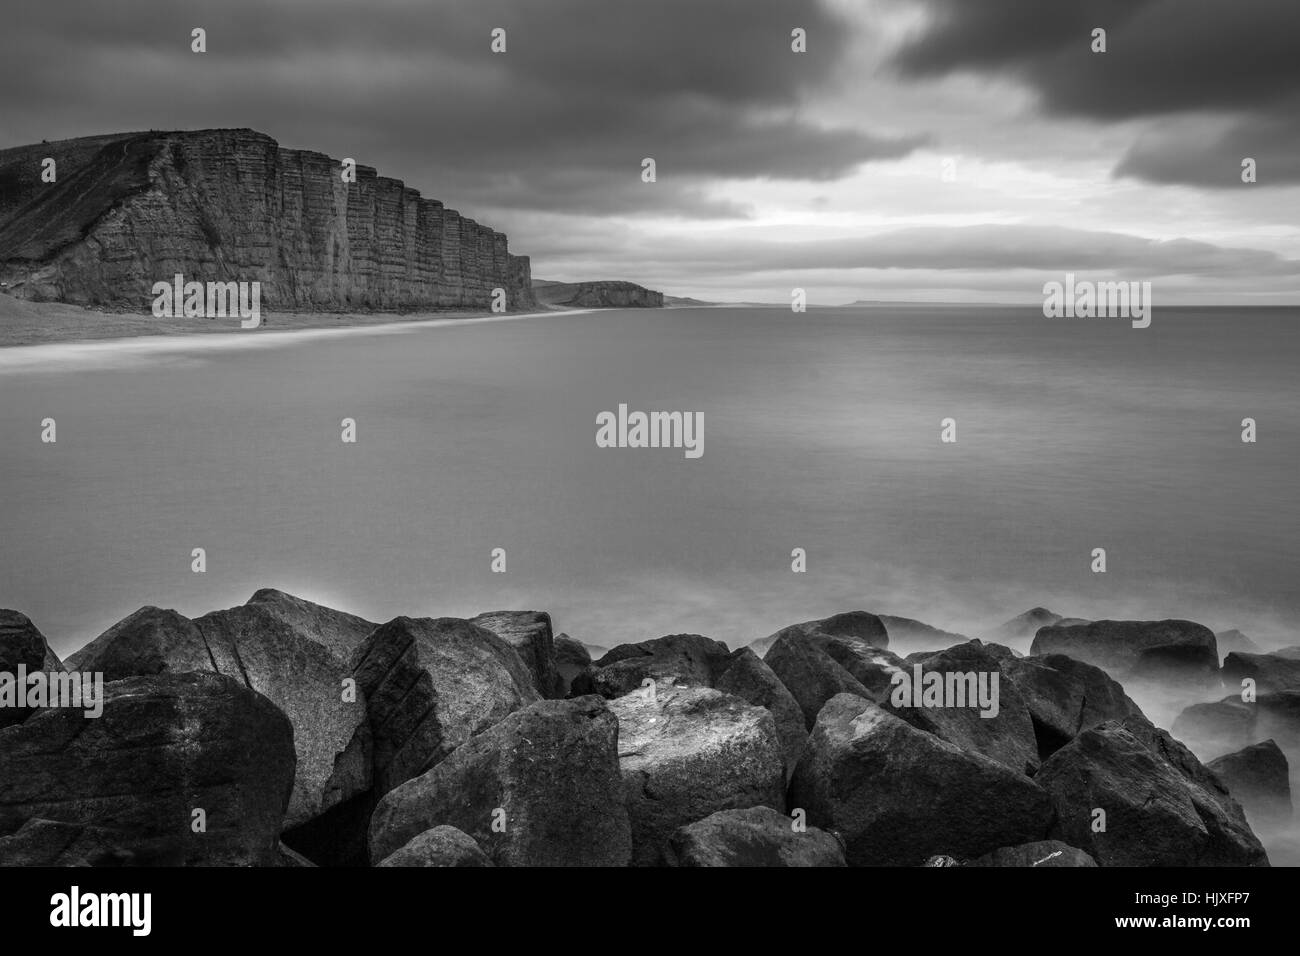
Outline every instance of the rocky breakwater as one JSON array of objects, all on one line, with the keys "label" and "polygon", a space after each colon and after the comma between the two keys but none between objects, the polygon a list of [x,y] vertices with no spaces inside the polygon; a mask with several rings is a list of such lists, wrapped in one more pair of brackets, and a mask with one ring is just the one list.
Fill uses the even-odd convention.
[{"label": "rocky breakwater", "polygon": [[[194,618],[151,606],[134,613],[61,663],[28,617],[0,611],[0,664],[33,668],[45,679],[93,670],[104,678],[101,718],[68,707],[6,704],[8,725],[0,727],[0,865],[369,865],[386,867],[615,866],[947,866],[1267,865],[1268,858],[1230,788],[1281,816],[1290,806],[1275,793],[1286,771],[1277,746],[1260,747],[1211,769],[1152,722],[1105,670],[1063,654],[1021,656],[1000,644],[969,641],[903,658],[889,650],[886,623],[864,610],[786,627],[757,644],[764,656],[693,633],[617,645],[594,660],[539,611],[490,611],[473,619],[397,617],[381,625],[270,589],[242,605]],[[983,690],[968,700],[949,699],[964,677]],[[898,693],[908,680],[926,693]]]},{"label": "rocky breakwater", "polygon": [[[494,288],[505,289],[508,310],[535,307],[528,257],[509,254],[506,236],[364,165],[355,166],[355,181],[345,181],[342,161],[316,152],[283,148],[269,136],[246,128],[107,135],[0,150],[0,280],[19,298],[144,311],[151,307],[153,284],[182,274],[188,282],[260,281],[262,309],[284,311],[398,311],[490,307]],[[46,158],[54,160],[55,182],[42,181]]]}]

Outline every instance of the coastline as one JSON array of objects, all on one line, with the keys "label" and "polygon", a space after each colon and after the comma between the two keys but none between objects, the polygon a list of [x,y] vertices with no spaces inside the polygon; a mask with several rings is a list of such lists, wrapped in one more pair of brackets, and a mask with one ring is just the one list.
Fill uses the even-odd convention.
[{"label": "coastline", "polygon": [[261,326],[255,330],[242,330],[237,319],[194,319],[156,318],[150,314],[101,310],[62,303],[28,302],[0,293],[0,352],[23,348],[129,340],[180,339],[252,331],[262,336],[313,331],[339,331],[480,321],[510,320],[554,314],[587,312],[593,309],[572,309],[541,305],[527,313],[494,313],[488,310],[457,310],[410,312],[263,312]]}]

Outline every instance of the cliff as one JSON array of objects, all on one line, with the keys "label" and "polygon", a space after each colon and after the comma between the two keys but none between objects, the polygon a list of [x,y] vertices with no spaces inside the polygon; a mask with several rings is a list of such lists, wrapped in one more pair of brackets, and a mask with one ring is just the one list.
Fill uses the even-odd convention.
[{"label": "cliff", "polygon": [[661,308],[664,304],[663,293],[647,289],[634,283],[623,281],[595,281],[575,283],[563,283],[538,280],[533,283],[533,292],[539,302],[549,305],[590,308],[608,307],[615,308]]},{"label": "cliff", "polygon": [[[507,237],[366,166],[356,166],[356,183],[342,182],[340,161],[320,153],[281,148],[270,136],[246,129],[113,134],[0,150],[0,280],[19,298],[141,310],[150,308],[152,284],[183,273],[187,281],[260,281],[263,308],[282,311],[408,310],[434,308],[488,308],[494,287],[504,288],[509,310],[534,307],[529,258],[508,253]],[[57,161],[57,182],[41,182],[43,158]]]}]

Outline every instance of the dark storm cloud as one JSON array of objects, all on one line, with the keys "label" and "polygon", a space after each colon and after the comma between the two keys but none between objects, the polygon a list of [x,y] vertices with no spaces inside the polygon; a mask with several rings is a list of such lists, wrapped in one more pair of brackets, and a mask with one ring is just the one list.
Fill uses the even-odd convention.
[{"label": "dark storm cloud", "polygon": [[[247,126],[269,133],[286,145],[348,155],[461,207],[520,207],[568,211],[743,216],[745,207],[705,198],[708,185],[724,178],[827,180],[846,176],[864,161],[902,156],[924,141],[923,137],[876,135],[857,129],[822,129],[801,118],[799,109],[838,73],[851,27],[817,3],[782,0],[657,0],[653,4],[596,0],[478,0],[466,2],[320,0],[104,3],[87,0],[20,2],[0,36],[0,84],[27,91],[0,128],[8,144],[127,129]],[[208,31],[208,53],[199,57],[189,51],[189,31],[197,25]],[[641,160],[649,155],[659,164],[659,181],[651,188],[640,182]],[[809,53],[790,53],[790,30],[796,25],[808,30]],[[489,52],[490,30],[507,29],[507,53]]]},{"label": "dark storm cloud", "polygon": [[[1295,55],[1300,29],[1300,3],[1295,0],[1091,0],[1051,2],[1037,0],[915,0],[932,15],[927,27],[898,51],[893,61],[906,77],[926,77],[966,70],[1015,76],[1040,93],[1043,108],[1056,115],[1112,121],[1214,111],[1238,117],[1238,123],[1223,140],[1206,143],[1168,141],[1168,148],[1157,154],[1155,139],[1129,155],[1116,171],[1158,181],[1220,186],[1239,184],[1239,178],[1221,176],[1223,157],[1292,152],[1298,141],[1295,118],[1300,98],[1300,56]],[[1298,183],[1294,163],[1274,163],[1271,183]],[[1091,53],[1091,32],[1096,26],[1107,29],[1107,53]]]}]

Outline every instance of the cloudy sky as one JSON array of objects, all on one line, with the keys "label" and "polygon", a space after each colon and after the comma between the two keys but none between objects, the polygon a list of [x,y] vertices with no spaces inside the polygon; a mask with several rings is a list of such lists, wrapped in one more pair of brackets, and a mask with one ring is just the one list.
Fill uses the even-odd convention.
[{"label": "cloudy sky", "polygon": [[[534,276],[553,279],[618,278],[708,299],[784,301],[801,286],[815,305],[866,299],[1042,302],[1042,282],[1072,270],[1085,278],[1151,280],[1164,303],[1300,303],[1300,0],[426,0],[8,0],[0,48],[0,146],[137,129],[253,127],[288,145],[352,157],[509,234],[512,251],[532,255]],[[190,30],[207,29],[208,53],[190,52]],[[1245,156],[1258,162],[1258,183],[1240,181]],[[641,182],[642,158],[656,159],[658,182]],[[1107,29],[1107,53],[1091,53],[1091,32]],[[791,30],[806,30],[807,53],[791,52]],[[490,33],[505,28],[507,52],[492,53]]]}]

